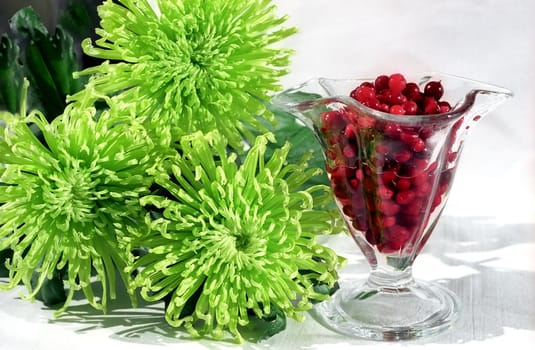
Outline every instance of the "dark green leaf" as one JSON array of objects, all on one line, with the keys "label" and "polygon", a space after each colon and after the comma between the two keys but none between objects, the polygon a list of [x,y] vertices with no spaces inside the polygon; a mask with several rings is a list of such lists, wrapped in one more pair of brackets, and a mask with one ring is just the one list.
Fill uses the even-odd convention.
[{"label": "dark green leaf", "polygon": [[276,334],[281,332],[286,329],[286,316],[282,310],[277,307],[272,305],[270,314],[259,319],[253,312],[249,317],[249,324],[238,329],[246,341],[257,342],[271,337]]},{"label": "dark green leaf", "polygon": [[[302,123],[293,115],[272,104],[265,105],[276,117],[277,123],[275,127],[271,129],[276,138],[276,143],[269,144],[265,154],[266,158],[270,158],[275,150],[281,147],[287,142],[291,143],[291,148],[287,158],[288,163],[298,163],[304,154],[308,152],[312,152],[312,156],[308,163],[309,168],[317,168],[324,169],[325,165],[323,151],[320,144],[313,131]],[[323,174],[315,176],[304,185],[307,187],[320,184],[329,185],[329,181],[325,172]],[[304,96],[297,97],[304,99]]]},{"label": "dark green leaf", "polygon": [[[47,306],[51,307],[65,302],[66,298],[66,295],[64,287],[64,283],[61,277],[61,272],[56,270],[53,275],[52,279],[46,279],[43,283],[37,295],[36,294],[36,299],[41,301]],[[32,285],[35,286],[37,282],[38,275],[34,273],[32,280]]]},{"label": "dark green leaf", "polygon": [[[29,7],[18,11],[11,19],[11,29],[21,50],[19,57],[23,65],[22,73],[30,82],[30,94],[35,97],[30,105],[30,109],[36,108],[41,110],[50,121],[63,112],[66,105],[66,96],[77,92],[83,88],[84,81],[73,78],[73,72],[81,70],[76,56],[72,37],[62,29],[58,27],[54,34],[50,34],[33,9]],[[13,81],[21,81],[21,76]],[[11,68],[9,71],[16,72]]]},{"label": "dark green leaf", "polygon": [[30,7],[25,7],[16,12],[14,16],[10,20],[10,26],[13,31],[23,37],[32,38],[36,36],[37,34],[46,35],[49,33],[46,27],[42,22],[38,14]]},{"label": "dark green leaf", "polygon": [[19,47],[5,34],[0,37],[0,108],[5,109],[12,113],[17,113],[19,108],[23,73],[22,68],[19,62]]}]

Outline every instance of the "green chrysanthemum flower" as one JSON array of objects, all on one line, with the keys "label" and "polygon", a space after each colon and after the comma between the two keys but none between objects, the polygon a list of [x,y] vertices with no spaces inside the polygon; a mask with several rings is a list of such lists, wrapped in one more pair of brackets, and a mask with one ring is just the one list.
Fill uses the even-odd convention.
[{"label": "green chrysanthemum flower", "polygon": [[[21,281],[27,286],[30,298],[35,298],[46,279],[52,279],[61,269],[69,289],[67,299],[58,314],[67,307],[75,291],[81,289],[92,306],[105,310],[108,297],[115,298],[116,269],[127,286],[130,286],[130,275],[124,272],[130,256],[118,243],[118,237],[124,232],[143,229],[145,210],[139,205],[139,197],[148,194],[153,179],[146,174],[147,168],[154,166],[153,147],[143,128],[129,118],[111,117],[107,111],[96,118],[94,109],[79,110],[68,107],[62,115],[49,124],[41,113],[35,112],[27,116],[15,116],[8,113],[0,113],[0,118],[6,125],[0,128],[0,163],[3,167],[0,173],[0,251],[9,247],[15,252],[9,264],[9,283],[1,285],[0,289],[11,289]],[[91,285],[93,269],[102,286],[102,294],[98,301]],[[128,292],[133,296],[133,290],[129,287]]]},{"label": "green chrysanthemum flower", "polygon": [[84,52],[88,55],[113,61],[85,70],[80,74],[93,74],[85,90],[73,96],[72,100],[85,104],[93,103],[93,94],[114,95],[117,101],[137,105],[139,115],[149,115],[165,120],[175,126],[179,135],[188,134],[195,131],[219,130],[227,137],[231,146],[240,149],[243,136],[253,139],[246,126],[265,131],[265,126],[254,116],[262,115],[273,123],[273,116],[266,110],[262,101],[268,99],[270,93],[280,89],[279,78],[287,72],[290,50],[273,47],[273,44],[293,34],[296,28],[281,28],[287,18],[277,16],[270,0],[156,0],[158,10],[151,8],[149,0],[107,0],[98,8],[102,26],[95,31],[100,37],[93,46],[89,39],[83,42]]},{"label": "green chrysanthemum flower", "polygon": [[306,168],[306,163],[286,165],[285,160],[289,150],[288,144],[276,151],[268,161],[264,160],[265,147],[272,135],[259,136],[241,166],[236,165],[236,154],[226,152],[227,143],[219,133],[195,133],[181,139],[181,155],[171,161],[170,172],[157,174],[155,179],[166,195],[150,195],[142,198],[142,204],[156,213],[146,219],[151,228],[149,235],[134,239],[130,244],[149,248],[148,253],[135,262],[132,268],[143,267],[136,279],[137,286],[141,287],[141,294],[148,302],[167,298],[166,320],[173,326],[184,326],[193,336],[210,335],[218,339],[224,338],[227,330],[240,341],[239,327],[249,323],[249,313],[263,319],[274,309],[280,310],[290,317],[300,319],[299,312],[310,308],[313,300],[324,300],[328,297],[314,290],[314,284],[319,282],[332,287],[337,279],[336,267],[343,261],[332,250],[317,243],[315,238],[318,233],[329,233],[336,225],[330,212],[313,209],[323,200],[329,198],[329,189],[321,184],[304,190],[301,185],[320,170]]}]

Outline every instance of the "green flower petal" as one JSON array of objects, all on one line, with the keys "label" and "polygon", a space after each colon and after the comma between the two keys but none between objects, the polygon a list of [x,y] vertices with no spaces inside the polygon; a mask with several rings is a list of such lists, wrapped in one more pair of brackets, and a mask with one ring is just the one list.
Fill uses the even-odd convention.
[{"label": "green flower petal", "polygon": [[[82,290],[90,304],[105,311],[108,297],[115,298],[116,269],[127,286],[130,286],[130,275],[124,272],[130,258],[126,251],[119,243],[119,238],[127,232],[143,231],[145,210],[139,205],[139,197],[147,195],[153,180],[146,172],[156,165],[155,148],[141,126],[129,117],[111,116],[108,110],[97,117],[93,108],[80,110],[71,106],[50,124],[38,111],[29,115],[15,116],[4,112],[0,117],[5,126],[0,129],[0,163],[3,167],[0,177],[0,249],[12,248],[13,256],[7,266],[9,270],[9,281],[0,288],[9,289],[22,282],[27,286],[30,299],[37,295],[46,280],[56,277],[59,270],[66,269],[64,276],[68,290],[65,303],[58,313],[67,307],[76,290]],[[102,284],[102,295],[95,297],[92,282],[92,270],[96,271],[97,280]],[[29,127],[40,129],[42,140],[38,139]],[[127,290],[133,297],[133,289]]]},{"label": "green flower petal", "polygon": [[261,101],[269,98],[269,94],[280,89],[279,78],[286,74],[291,51],[271,46],[296,32],[295,28],[284,28],[280,26],[287,18],[277,16],[274,6],[267,0],[190,0],[186,1],[166,0],[157,0],[158,12],[151,8],[148,0],[107,0],[98,8],[101,21],[96,33],[102,37],[92,44],[90,40],[83,41],[84,52],[88,55],[113,61],[85,70],[79,74],[92,75],[85,90],[74,95],[70,99],[89,106],[100,95],[114,96],[116,102],[136,105],[137,115],[150,115],[173,126],[179,135],[185,135],[199,130],[204,131],[218,130],[226,136],[231,146],[241,150],[243,137],[252,137],[247,126],[266,131],[265,126],[254,116],[261,115],[273,124],[275,119]]},{"label": "green flower petal", "polygon": [[302,186],[315,171],[306,171],[306,164],[286,165],[285,160],[289,150],[289,145],[277,150],[267,162],[263,156],[267,143],[273,141],[273,136],[269,134],[257,138],[241,166],[237,165],[234,156],[225,154],[227,142],[222,134],[214,132],[208,134],[196,133],[183,137],[180,144],[181,155],[171,160],[171,173],[157,176],[156,181],[166,192],[167,196],[151,195],[142,198],[142,204],[162,213],[157,219],[146,216],[147,223],[151,228],[150,232],[133,240],[131,245],[147,247],[150,251],[135,262],[131,269],[142,268],[135,281],[145,299],[152,300],[166,299],[166,320],[173,326],[183,326],[194,336],[208,335],[221,340],[229,331],[239,342],[242,338],[238,328],[249,323],[249,314],[253,313],[259,318],[268,317],[274,308],[295,319],[301,319],[300,311],[309,309],[314,301],[325,300],[328,296],[315,290],[313,282],[320,281],[332,288],[337,280],[336,268],[343,262],[332,250],[317,243],[315,238],[318,232],[310,222],[313,216],[321,228],[332,224],[332,217],[326,212],[314,209],[312,192],[329,190],[324,186],[302,190]]}]

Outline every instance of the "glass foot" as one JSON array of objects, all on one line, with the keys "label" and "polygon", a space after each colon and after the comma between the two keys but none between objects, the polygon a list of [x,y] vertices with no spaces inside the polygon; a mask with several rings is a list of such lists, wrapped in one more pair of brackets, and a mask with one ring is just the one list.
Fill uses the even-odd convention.
[{"label": "glass foot", "polygon": [[435,334],[449,327],[458,318],[459,304],[457,298],[451,291],[437,284],[422,282],[415,282],[410,285],[399,288],[372,287],[366,283],[358,285],[343,286],[339,291],[334,294],[331,300],[318,304],[313,311],[314,318],[324,326],[336,332],[355,337],[377,340],[406,340]]}]

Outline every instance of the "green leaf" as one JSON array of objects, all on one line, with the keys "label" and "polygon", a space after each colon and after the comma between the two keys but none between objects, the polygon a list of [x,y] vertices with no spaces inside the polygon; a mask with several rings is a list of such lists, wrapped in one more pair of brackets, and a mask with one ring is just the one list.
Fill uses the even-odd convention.
[{"label": "green leaf", "polygon": [[[72,37],[59,27],[55,30],[54,34],[50,34],[33,8],[27,7],[18,11],[11,19],[11,29],[20,48],[19,58],[22,63],[21,74],[9,80],[19,85],[23,75],[32,83],[30,93],[35,97],[31,107],[39,109],[43,112],[49,121],[62,113],[66,105],[66,96],[76,93],[83,88],[84,80],[73,79],[73,72],[81,70],[76,56]],[[17,71],[11,66],[9,74],[14,75]],[[14,100],[10,97],[9,101]]]},{"label": "green leaf", "polygon": [[[50,307],[57,305],[66,301],[66,296],[63,279],[61,277],[61,272],[55,269],[52,279],[45,279],[39,291],[36,296],[36,299],[42,301],[45,305]],[[36,286],[39,275],[34,273],[32,280],[32,285]]]},{"label": "green leaf", "polygon": [[23,69],[19,62],[19,47],[5,34],[0,37],[0,108],[5,109],[12,113],[16,113],[19,109],[21,85],[22,85]]},{"label": "green leaf", "polygon": [[282,310],[271,304],[271,313],[259,319],[254,313],[249,316],[249,324],[240,328],[240,333],[242,334],[243,338],[250,342],[257,342],[271,337],[281,332],[286,329],[286,316]]},{"label": "green leaf", "polygon": [[98,20],[97,5],[103,2],[100,0],[71,0],[63,12],[59,20],[60,25],[76,40],[80,40],[92,35],[95,27],[97,27],[99,19]]}]

